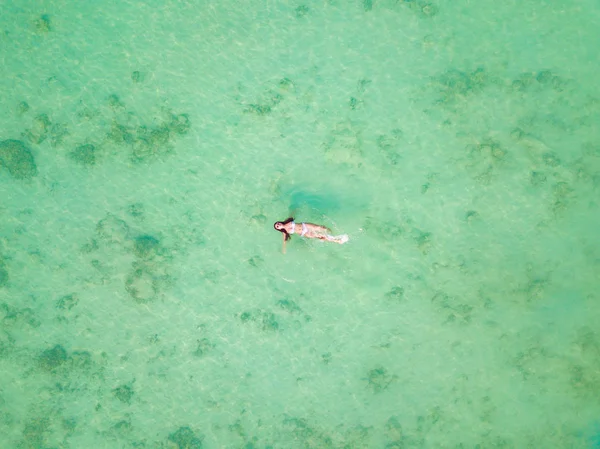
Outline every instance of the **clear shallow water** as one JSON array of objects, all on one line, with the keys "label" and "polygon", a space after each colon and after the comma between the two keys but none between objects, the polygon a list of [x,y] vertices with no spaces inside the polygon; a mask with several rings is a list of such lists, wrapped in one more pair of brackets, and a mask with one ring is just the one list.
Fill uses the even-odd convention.
[{"label": "clear shallow water", "polygon": [[[600,148],[597,68],[600,9],[592,2],[501,2],[424,3],[380,0],[371,2],[262,3],[103,2],[102,7],[58,2],[10,2],[1,17],[0,180],[0,446],[21,448],[412,447],[597,447],[600,436],[599,228]],[[294,213],[298,220],[321,222],[352,238],[345,246],[293,239],[285,256],[272,223]]]}]

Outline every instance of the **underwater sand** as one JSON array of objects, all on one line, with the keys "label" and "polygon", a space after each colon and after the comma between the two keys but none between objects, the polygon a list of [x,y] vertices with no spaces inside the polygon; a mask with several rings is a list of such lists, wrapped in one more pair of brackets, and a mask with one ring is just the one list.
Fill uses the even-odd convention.
[{"label": "underwater sand", "polygon": [[[600,102],[600,8],[594,0],[542,2],[363,0],[203,2],[82,2],[22,0],[5,3],[0,19],[0,435],[1,448],[600,448]],[[349,244],[337,245],[292,238],[283,256],[280,236],[271,225],[291,215],[350,235]]]}]

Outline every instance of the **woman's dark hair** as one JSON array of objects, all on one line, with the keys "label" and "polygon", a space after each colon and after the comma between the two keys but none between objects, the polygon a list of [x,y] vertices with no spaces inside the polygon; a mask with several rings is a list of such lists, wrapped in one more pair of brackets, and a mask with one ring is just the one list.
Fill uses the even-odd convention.
[{"label": "woman's dark hair", "polygon": [[277,229],[276,226],[277,225],[279,224],[284,225],[294,221],[294,219],[293,217],[289,217],[284,221],[283,222],[279,221],[274,223],[274,228],[279,231],[285,234],[285,239],[286,241],[290,239],[291,237],[288,232],[284,229]]}]

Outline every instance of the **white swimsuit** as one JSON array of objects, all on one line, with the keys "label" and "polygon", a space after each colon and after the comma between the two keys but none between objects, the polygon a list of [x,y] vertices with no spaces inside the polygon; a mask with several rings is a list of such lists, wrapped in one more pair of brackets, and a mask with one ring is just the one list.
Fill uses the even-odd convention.
[{"label": "white swimsuit", "polygon": [[[302,229],[300,236],[303,237],[308,231],[308,229],[305,223],[301,223]],[[291,232],[289,233],[290,235],[295,234],[295,227],[296,225],[294,221],[292,221],[291,224]]]}]

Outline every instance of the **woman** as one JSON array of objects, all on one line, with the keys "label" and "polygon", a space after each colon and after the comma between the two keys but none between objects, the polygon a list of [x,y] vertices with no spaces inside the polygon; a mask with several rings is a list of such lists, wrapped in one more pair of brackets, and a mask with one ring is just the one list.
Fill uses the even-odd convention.
[{"label": "woman", "polygon": [[301,237],[310,238],[315,238],[320,240],[333,242],[341,244],[346,243],[349,239],[348,235],[345,234],[337,236],[331,236],[331,230],[324,226],[308,223],[295,224],[293,216],[282,222],[280,221],[274,223],[274,229],[280,231],[283,235],[283,251],[285,254],[285,247],[286,241],[290,239],[291,235],[299,233]]}]

